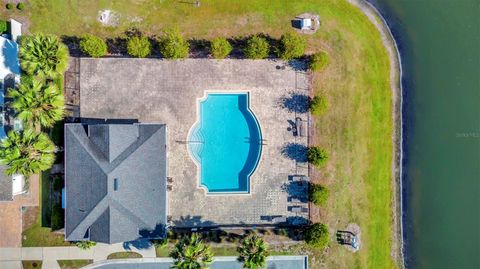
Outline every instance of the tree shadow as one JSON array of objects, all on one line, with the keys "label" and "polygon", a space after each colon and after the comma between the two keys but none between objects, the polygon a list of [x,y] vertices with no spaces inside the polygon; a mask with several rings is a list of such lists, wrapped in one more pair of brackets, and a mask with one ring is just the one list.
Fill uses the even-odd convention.
[{"label": "tree shadow", "polygon": [[205,39],[189,39],[188,42],[190,46],[190,58],[206,58],[209,56],[210,50],[209,51],[210,45],[210,41],[209,41]]},{"label": "tree shadow", "polygon": [[310,97],[304,94],[294,93],[292,93],[287,96],[282,97],[280,101],[280,105],[284,108],[288,110],[290,112],[303,113],[307,113],[309,109],[309,107]]},{"label": "tree shadow", "polygon": [[139,232],[139,237],[135,240],[130,241],[126,242],[123,243],[123,248],[127,250],[131,250],[131,247],[134,247],[138,249],[147,249],[151,247],[152,243],[150,239],[154,239],[165,238],[166,236],[166,228],[165,224],[160,223],[156,225],[154,229],[141,229]]},{"label": "tree shadow", "polygon": [[282,149],[282,154],[286,157],[290,159],[294,160],[298,162],[307,162],[307,154],[308,148],[304,145],[296,143],[287,143]]},{"label": "tree shadow", "polygon": [[281,189],[288,194],[289,199],[297,199],[301,201],[305,201],[305,205],[307,200],[308,202],[308,190],[309,182],[305,181],[301,180],[303,181],[291,181],[282,185]]},{"label": "tree shadow", "polygon": [[69,52],[70,56],[77,57],[85,56],[81,50],[80,47],[80,38],[76,36],[72,36],[62,35],[61,37],[61,41],[66,45],[69,50]]},{"label": "tree shadow", "polygon": [[112,54],[118,54],[123,55],[127,54],[127,38],[117,37],[115,38],[107,38],[106,41],[108,52]]},{"label": "tree shadow", "polygon": [[123,247],[125,250],[132,251],[132,247],[136,248],[137,249],[148,249],[153,245],[151,241],[147,239],[137,239],[139,240],[135,240],[126,242],[123,243]]},{"label": "tree shadow", "polygon": [[181,216],[179,220],[174,220],[173,223],[175,227],[184,228],[194,228],[209,227],[217,225],[214,222],[210,221],[206,221],[202,220],[202,216],[192,216],[188,215],[186,216]]},{"label": "tree shadow", "polygon": [[293,70],[301,72],[306,72],[308,69],[308,59],[306,58],[301,58],[299,59],[294,59],[287,62],[287,65],[293,69]]}]

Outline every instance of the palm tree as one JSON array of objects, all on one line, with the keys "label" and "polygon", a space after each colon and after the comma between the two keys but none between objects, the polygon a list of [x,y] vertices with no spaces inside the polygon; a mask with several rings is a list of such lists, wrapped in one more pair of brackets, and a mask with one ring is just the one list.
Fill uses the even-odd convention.
[{"label": "palm tree", "polygon": [[192,234],[190,237],[186,236],[181,239],[175,246],[170,255],[174,260],[174,264],[171,268],[180,269],[208,269],[208,265],[212,262],[213,256],[209,246],[205,245],[197,234]]},{"label": "palm tree", "polygon": [[30,123],[34,127],[39,124],[44,127],[50,127],[63,118],[64,112],[64,96],[55,84],[51,83],[46,84],[36,79],[24,79],[22,81],[17,89],[9,89],[8,94],[13,100],[11,105],[18,114],[17,117],[26,123]]},{"label": "palm tree", "polygon": [[21,174],[28,178],[31,175],[48,169],[53,165],[55,158],[54,149],[55,151],[55,146],[46,134],[42,133],[38,134],[32,129],[26,129],[22,131],[10,131],[5,139],[2,140],[0,144],[0,164],[6,165],[10,166],[5,170],[7,175]]},{"label": "palm tree", "polygon": [[254,234],[252,234],[244,239],[241,244],[237,249],[239,253],[238,261],[243,262],[243,268],[256,269],[265,268],[266,264],[266,259],[269,255],[268,247],[265,242],[261,238]]},{"label": "palm tree", "polygon": [[19,55],[21,68],[29,75],[36,75],[54,78],[59,74],[62,74],[66,69],[68,65],[68,49],[60,40],[57,36],[37,34],[32,36],[25,36],[20,39]]}]

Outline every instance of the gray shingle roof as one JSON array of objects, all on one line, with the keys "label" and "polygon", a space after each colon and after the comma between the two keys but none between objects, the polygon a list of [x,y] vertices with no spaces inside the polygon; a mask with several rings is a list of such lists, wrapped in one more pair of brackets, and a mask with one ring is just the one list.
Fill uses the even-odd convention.
[{"label": "gray shingle roof", "polygon": [[0,165],[0,201],[8,201],[13,199],[12,192],[12,177],[5,174],[5,169],[8,167],[4,165]]},{"label": "gray shingle roof", "polygon": [[163,237],[165,231],[166,217],[166,127],[162,124],[99,124],[95,125],[65,124],[65,155],[66,217],[65,234],[66,240],[72,241],[85,240],[90,234],[90,240],[99,242],[112,243],[130,241],[141,238]]}]

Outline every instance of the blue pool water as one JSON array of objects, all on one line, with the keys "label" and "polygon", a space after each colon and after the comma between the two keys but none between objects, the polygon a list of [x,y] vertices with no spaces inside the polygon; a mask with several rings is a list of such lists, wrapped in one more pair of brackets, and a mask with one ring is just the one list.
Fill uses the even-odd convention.
[{"label": "blue pool water", "polygon": [[207,188],[209,193],[221,193],[228,192],[249,193],[250,183],[250,176],[256,168],[261,152],[261,132],[257,121],[253,113],[249,110],[248,93],[229,94],[209,93],[206,99],[200,100],[199,115],[199,120],[190,132],[188,147],[190,152],[200,169],[200,184]]}]

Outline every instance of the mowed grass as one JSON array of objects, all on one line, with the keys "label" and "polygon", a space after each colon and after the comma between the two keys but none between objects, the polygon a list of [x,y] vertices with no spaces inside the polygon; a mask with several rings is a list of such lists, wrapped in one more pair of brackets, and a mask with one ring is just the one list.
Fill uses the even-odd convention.
[{"label": "mowed grass", "polygon": [[[232,37],[263,33],[276,37],[291,29],[291,19],[303,12],[319,13],[321,18],[321,28],[316,34],[306,36],[309,54],[323,49],[330,54],[330,64],[326,69],[314,75],[314,89],[316,94],[324,94],[330,102],[330,110],[323,116],[315,119],[316,128],[315,142],[330,152],[329,164],[320,170],[315,180],[329,186],[331,193],[330,200],[322,210],[318,221],[328,224],[333,234],[335,230],[345,228],[347,224],[353,222],[361,225],[362,250],[354,254],[332,241],[328,251],[311,251],[311,268],[393,268],[397,266],[391,256],[392,246],[392,131],[392,95],[389,85],[389,60],[376,29],[357,8],[342,0],[281,1],[255,0],[232,1],[228,0],[202,0],[199,8],[187,3],[191,1],[150,0],[112,1],[96,1],[30,0],[25,11],[12,13],[24,20],[31,18],[27,24],[31,32],[53,33],[60,35],[79,35],[91,33],[107,38],[120,36],[129,28],[136,27],[148,35],[159,35],[164,27],[178,27],[188,38],[209,39],[219,36]],[[103,27],[96,20],[100,9],[113,9],[119,16],[118,27]],[[301,246],[297,252],[305,251]]]}]

